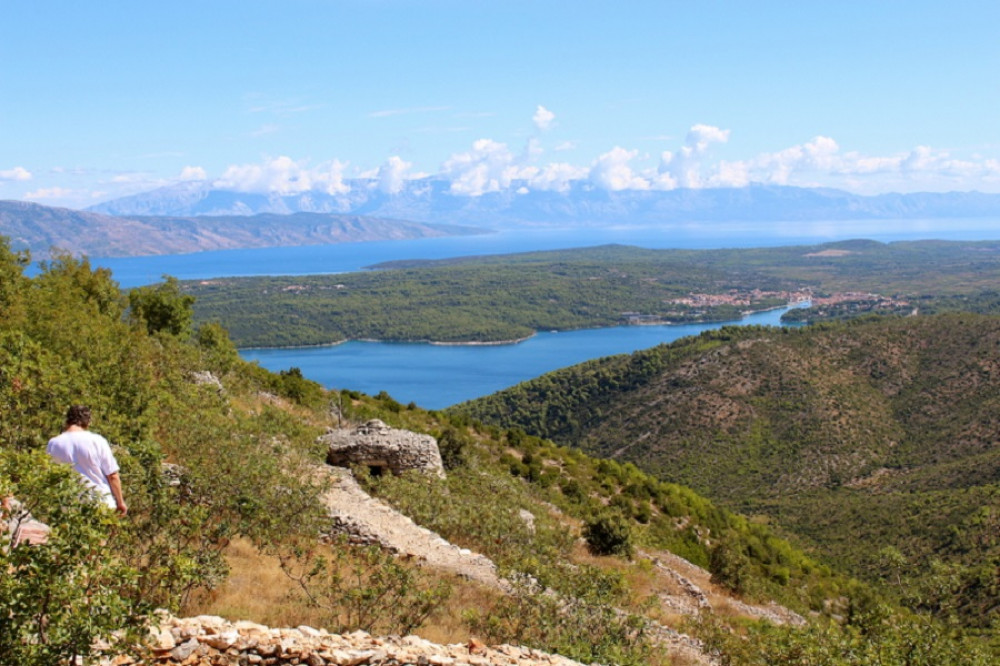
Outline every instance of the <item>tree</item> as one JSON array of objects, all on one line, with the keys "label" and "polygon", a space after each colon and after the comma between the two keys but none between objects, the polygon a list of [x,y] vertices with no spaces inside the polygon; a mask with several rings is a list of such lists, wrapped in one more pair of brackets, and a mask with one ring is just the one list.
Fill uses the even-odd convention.
[{"label": "tree", "polygon": [[192,307],[196,298],[182,292],[179,281],[175,277],[164,275],[164,282],[156,285],[132,289],[128,295],[129,306],[134,321],[143,323],[150,334],[164,332],[177,337],[185,338],[189,335],[193,316]]}]

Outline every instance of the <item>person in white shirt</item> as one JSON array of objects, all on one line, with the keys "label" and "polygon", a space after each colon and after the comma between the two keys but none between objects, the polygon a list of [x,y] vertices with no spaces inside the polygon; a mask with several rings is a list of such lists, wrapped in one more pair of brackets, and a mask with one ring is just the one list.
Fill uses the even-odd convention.
[{"label": "person in white shirt", "polygon": [[88,486],[92,487],[102,501],[123,516],[127,514],[128,508],[124,500],[119,472],[119,466],[106,439],[100,435],[89,431],[91,413],[88,407],[81,405],[73,405],[67,412],[64,432],[48,441],[47,453],[58,461],[72,465]]}]

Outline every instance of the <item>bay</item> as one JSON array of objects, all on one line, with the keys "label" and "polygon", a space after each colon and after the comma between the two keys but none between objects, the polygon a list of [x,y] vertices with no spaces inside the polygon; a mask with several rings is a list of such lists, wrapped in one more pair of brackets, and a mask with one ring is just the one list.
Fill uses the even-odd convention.
[{"label": "bay", "polygon": [[[708,249],[812,244],[863,237],[884,242],[933,238],[948,240],[984,240],[1000,238],[1000,225],[996,219],[959,219],[857,220],[820,222],[753,222],[673,223],[659,227],[555,227],[510,229],[470,236],[221,251],[176,255],[90,259],[94,265],[111,268],[114,278],[124,289],[160,281],[163,275],[192,279],[261,275],[302,275],[356,271],[380,262],[407,259],[431,259],[574,248],[613,243],[650,248]],[[556,333],[541,333],[519,344],[496,346],[440,346],[425,344],[351,342],[329,348],[242,350],[243,356],[275,371],[298,366],[306,376],[330,388],[346,388],[374,394],[384,390],[401,402],[437,409],[500,390],[543,373],[594,358],[638,350],[718,327],[723,324],[623,327]],[[752,315],[734,323],[777,325],[783,310]]]},{"label": "bay", "polygon": [[551,371],[600,357],[636,351],[730,324],[749,325],[780,325],[780,318],[788,307],[749,315],[738,321],[721,323],[644,326],[623,326],[562,332],[543,332],[516,344],[494,345],[436,345],[425,343],[392,343],[353,341],[333,346],[301,348],[249,349],[240,352],[243,357],[273,371],[297,367],[309,378],[329,388],[347,388],[373,395],[384,391],[403,404],[411,402],[428,409],[441,409],[457,403],[487,395]]}]

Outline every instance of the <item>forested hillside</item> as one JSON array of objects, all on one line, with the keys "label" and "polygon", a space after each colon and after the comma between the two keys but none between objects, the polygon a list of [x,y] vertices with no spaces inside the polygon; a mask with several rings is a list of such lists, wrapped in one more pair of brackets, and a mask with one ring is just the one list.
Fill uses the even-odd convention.
[{"label": "forested hillside", "polygon": [[489,342],[518,340],[541,330],[561,330],[634,324],[736,320],[745,312],[785,305],[790,300],[833,298],[839,309],[830,312],[819,308],[801,313],[806,320],[868,313],[903,314],[961,310],[997,313],[995,286],[1000,278],[1000,245],[995,242],[899,242],[887,244],[860,240],[809,246],[708,250],[657,250],[618,246],[429,261],[399,261],[376,265],[371,272],[318,276],[223,278],[183,283],[184,291],[197,297],[195,315],[198,321],[222,321],[239,347],[329,344],[349,339],[371,339],[396,341]]},{"label": "forested hillside", "polygon": [[900,590],[942,615],[959,614],[968,624],[990,628],[1000,602],[1000,540],[997,529],[1000,519],[1000,318],[956,313],[930,317],[861,320],[796,329],[728,328],[629,355],[594,361],[546,375],[503,392],[456,408],[488,423],[519,428],[601,456],[630,461],[664,479],[688,485],[731,508],[767,517],[811,547],[823,560],[845,564],[856,575],[901,585],[904,578],[923,587]]},{"label": "forested hillside", "polygon": [[[295,626],[306,622],[347,632],[359,629],[401,634],[426,629],[462,642],[472,633],[496,642],[516,641],[594,663],[669,664],[670,655],[653,647],[652,620],[695,633],[730,663],[772,661],[807,651],[829,655],[821,664],[878,663],[920,649],[918,664],[987,663],[984,655],[948,627],[890,605],[877,594],[822,565],[776,536],[769,527],[716,506],[688,489],[656,479],[631,465],[602,461],[513,429],[504,430],[399,404],[386,395],[371,397],[348,391],[326,392],[294,369],[275,375],[240,360],[224,330],[214,325],[191,328],[191,301],[172,281],[122,294],[109,274],[73,257],[57,257],[32,279],[22,274],[27,258],[0,241],[0,494],[15,499],[53,529],[46,544],[14,547],[6,530],[0,536],[0,596],[0,663],[43,666],[90,653],[98,637],[105,652],[133,654],[153,607],[226,616]],[[315,438],[334,422],[358,423],[373,418],[438,437],[449,479],[369,477],[363,467],[355,472],[369,490],[457,544],[490,556],[517,585],[506,594],[485,590],[370,548],[317,542],[330,523],[319,505],[322,455]],[[123,519],[81,500],[78,478],[43,454],[45,441],[59,430],[66,404],[88,403],[96,414],[93,427],[115,445],[130,511]],[[657,560],[672,552],[710,569],[716,596],[736,595],[721,616],[703,610],[700,620],[683,620],[662,604]],[[740,621],[744,601],[776,599],[813,618],[805,628]],[[251,591],[234,597],[221,594],[242,585]],[[237,579],[226,580],[231,566],[241,566]],[[262,595],[267,601],[264,612],[254,605]]]}]

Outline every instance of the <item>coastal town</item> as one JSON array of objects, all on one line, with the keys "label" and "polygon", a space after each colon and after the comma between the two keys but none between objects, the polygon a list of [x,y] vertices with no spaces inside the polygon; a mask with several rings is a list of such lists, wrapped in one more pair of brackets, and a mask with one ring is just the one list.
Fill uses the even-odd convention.
[{"label": "coastal town", "polygon": [[679,308],[658,314],[631,312],[621,312],[622,321],[629,325],[657,324],[717,319],[720,314],[731,314],[735,309],[744,314],[782,307],[801,306],[808,308],[808,319],[837,318],[875,312],[901,314],[912,313],[912,305],[906,300],[869,292],[839,292],[828,294],[818,294],[810,289],[791,291],[769,291],[758,289],[746,290],[733,289],[720,293],[692,293],[684,297],[663,301]]}]

